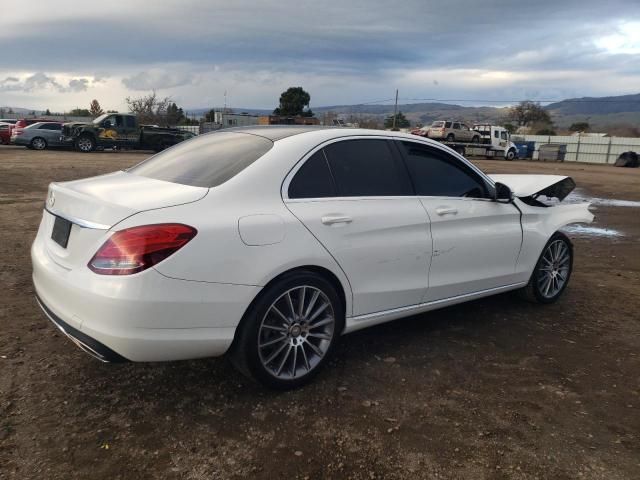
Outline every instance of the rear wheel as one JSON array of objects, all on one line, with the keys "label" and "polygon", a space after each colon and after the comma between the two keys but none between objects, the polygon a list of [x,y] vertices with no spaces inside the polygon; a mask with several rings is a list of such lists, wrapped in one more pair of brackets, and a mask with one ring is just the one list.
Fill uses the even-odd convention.
[{"label": "rear wheel", "polygon": [[450,142],[454,142],[455,141],[455,137],[454,134],[448,134],[446,137],[446,141]]},{"label": "rear wheel", "polygon": [[47,148],[47,143],[45,139],[41,137],[36,137],[32,139],[30,143],[30,147],[35,150],[43,150]]},{"label": "rear wheel", "polygon": [[568,237],[562,233],[556,232],[546,244],[538,261],[528,284],[521,292],[527,299],[536,302],[546,304],[555,302],[561,295],[568,284],[572,272],[573,258],[573,247]]},{"label": "rear wheel", "polygon": [[93,151],[96,147],[96,143],[92,136],[87,135],[83,135],[76,140],[75,145],[76,149],[80,151],[85,153]]},{"label": "rear wheel", "polygon": [[240,371],[268,387],[279,389],[289,389],[304,385],[316,375],[328,359],[344,324],[344,308],[333,285],[323,277],[313,272],[301,271],[286,275],[269,287],[251,306],[242,322],[231,353],[231,359]]}]

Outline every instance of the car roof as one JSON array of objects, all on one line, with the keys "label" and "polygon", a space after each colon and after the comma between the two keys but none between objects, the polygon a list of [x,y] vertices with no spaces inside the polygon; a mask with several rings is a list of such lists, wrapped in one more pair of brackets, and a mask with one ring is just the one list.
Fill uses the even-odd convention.
[{"label": "car roof", "polygon": [[286,125],[272,125],[270,126],[253,126],[229,128],[218,130],[219,131],[242,133],[261,136],[270,140],[275,141],[283,139],[292,136],[310,132],[325,130],[345,130],[345,127],[325,126]]}]

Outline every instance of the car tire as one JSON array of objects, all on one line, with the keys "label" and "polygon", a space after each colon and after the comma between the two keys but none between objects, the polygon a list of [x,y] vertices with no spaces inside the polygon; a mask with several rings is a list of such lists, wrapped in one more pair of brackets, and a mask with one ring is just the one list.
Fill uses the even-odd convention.
[{"label": "car tire", "polygon": [[41,137],[34,137],[31,141],[29,145],[31,149],[38,150],[45,150],[47,147],[47,143],[45,139]]},{"label": "car tire", "polygon": [[472,140],[472,144],[473,143],[479,144],[480,142],[480,137],[478,136],[473,136]]},{"label": "car tire", "polygon": [[231,361],[240,371],[252,379],[270,388],[284,390],[296,388],[309,382],[320,370],[330,357],[344,326],[344,306],[333,284],[315,272],[301,270],[284,275],[266,288],[252,303],[242,319],[230,352]]},{"label": "car tire", "polygon": [[505,157],[508,161],[512,161],[515,159],[516,155],[516,153],[514,149],[509,149]]},{"label": "car tire", "polygon": [[446,137],[446,141],[450,142],[454,142],[455,141],[455,137],[454,134],[448,134]]},{"label": "car tire", "polygon": [[75,142],[75,146],[76,150],[86,153],[93,152],[96,148],[96,141],[92,136],[88,135],[81,135]]},{"label": "car tire", "polygon": [[548,304],[556,302],[562,294],[567,286],[571,276],[573,264],[573,246],[569,238],[561,232],[556,232],[549,240],[543,249],[529,281],[526,287],[519,291],[524,299],[537,303]]}]

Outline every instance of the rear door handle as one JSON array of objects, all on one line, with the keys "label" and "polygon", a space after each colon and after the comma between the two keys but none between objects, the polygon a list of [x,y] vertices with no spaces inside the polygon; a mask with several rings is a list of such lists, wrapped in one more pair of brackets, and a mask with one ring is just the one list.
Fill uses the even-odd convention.
[{"label": "rear door handle", "polygon": [[453,214],[454,215],[458,213],[458,212],[457,208],[453,207],[449,207],[443,206],[441,207],[437,207],[436,209],[436,213],[441,216],[449,214]]},{"label": "rear door handle", "polygon": [[354,220],[350,217],[346,216],[323,216],[321,219],[322,223],[326,225],[340,224],[343,223],[350,223]]}]

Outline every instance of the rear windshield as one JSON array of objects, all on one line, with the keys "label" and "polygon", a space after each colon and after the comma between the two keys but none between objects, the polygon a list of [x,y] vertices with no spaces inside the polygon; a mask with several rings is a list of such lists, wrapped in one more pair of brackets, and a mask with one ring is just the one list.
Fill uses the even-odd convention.
[{"label": "rear windshield", "polygon": [[273,147],[273,142],[263,137],[244,133],[224,132],[215,132],[190,139],[160,153],[137,165],[128,170],[129,173],[160,180],[192,186],[209,188],[220,185],[236,175],[261,157]]}]

